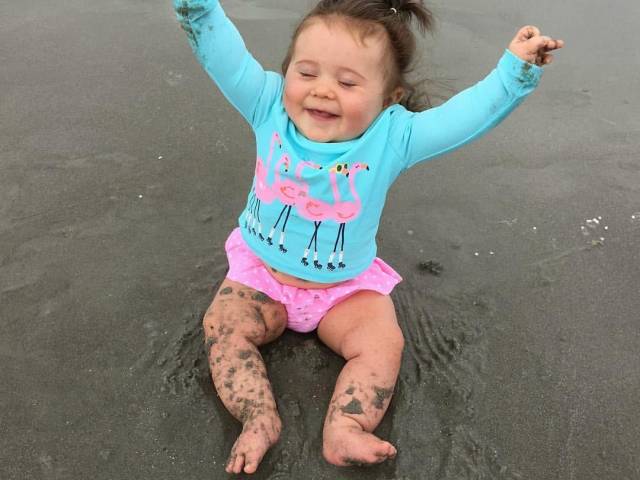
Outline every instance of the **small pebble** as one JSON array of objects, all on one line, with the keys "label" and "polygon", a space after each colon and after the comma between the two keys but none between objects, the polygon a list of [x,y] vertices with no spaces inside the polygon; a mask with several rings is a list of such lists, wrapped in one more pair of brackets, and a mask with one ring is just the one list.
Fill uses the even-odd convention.
[{"label": "small pebble", "polygon": [[479,252],[475,252],[474,254],[475,256],[479,256]]},{"label": "small pebble", "polygon": [[608,230],[608,226],[604,226],[604,230]]},{"label": "small pebble", "polygon": [[159,161],[160,160],[163,159],[163,156],[158,156]]},{"label": "small pebble", "polygon": [[141,195],[138,195],[138,198],[141,198],[139,199],[143,198],[143,195],[139,194]]},{"label": "small pebble", "polygon": [[494,252],[492,251],[489,252],[490,255],[494,255]]}]

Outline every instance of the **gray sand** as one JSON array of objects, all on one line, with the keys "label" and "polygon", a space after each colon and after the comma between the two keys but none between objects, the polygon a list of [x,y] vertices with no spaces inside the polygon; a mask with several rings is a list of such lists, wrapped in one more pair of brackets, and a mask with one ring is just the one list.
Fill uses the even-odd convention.
[{"label": "gray sand", "polygon": [[[406,278],[393,294],[407,342],[397,394],[378,433],[399,446],[397,461],[365,470],[332,468],[321,459],[321,422],[341,361],[314,336],[289,333],[263,350],[285,424],[281,442],[269,453],[255,479],[640,479],[640,338],[638,324],[640,305],[640,55],[637,48],[638,2],[456,0],[434,4],[440,30],[426,41],[424,68],[430,77],[456,92],[487,75],[519,26],[532,22],[568,44],[544,74],[541,86],[504,124],[473,145],[415,169],[397,182],[390,194],[379,236],[380,255]],[[223,462],[240,428],[215,397],[201,345],[200,319],[226,269],[222,245],[244,203],[255,156],[251,133],[197,65],[168,1],[0,1],[0,479],[224,479]],[[278,68],[295,18],[307,8],[301,3],[291,11],[284,0],[224,1],[256,57],[268,68]],[[445,268],[439,277],[417,267],[432,260]]]}]

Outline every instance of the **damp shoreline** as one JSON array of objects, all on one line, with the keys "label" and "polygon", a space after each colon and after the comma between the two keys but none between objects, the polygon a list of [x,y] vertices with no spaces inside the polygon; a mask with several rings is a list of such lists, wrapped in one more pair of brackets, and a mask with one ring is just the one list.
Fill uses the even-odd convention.
[{"label": "damp shoreline", "polygon": [[[618,6],[613,12],[596,2],[528,5],[461,1],[455,5],[433,4],[440,25],[435,37],[424,39],[424,64],[431,78],[458,92],[489,73],[521,22],[531,22],[568,43],[544,74],[539,88],[504,123],[474,144],[418,167],[398,179],[390,191],[378,234],[378,254],[405,278],[391,294],[407,341],[400,376],[389,411],[376,433],[398,446],[397,459],[372,468],[334,468],[321,459],[322,422],[342,361],[312,334],[289,332],[262,350],[284,424],[280,441],[267,455],[254,479],[554,479],[638,478],[640,425],[636,410],[640,381],[637,365],[640,265],[640,118],[634,108],[640,101],[640,88],[630,88],[640,65],[631,41],[640,5]],[[223,245],[245,203],[256,158],[251,133],[197,64],[168,2],[71,0],[64,8],[38,0],[28,0],[17,13],[0,4],[0,42],[5,48],[0,139],[0,456],[0,478],[226,478],[223,465],[241,427],[220,404],[208,374],[200,321],[227,269]],[[275,0],[260,3],[224,1],[255,56],[269,69],[277,70],[292,27],[306,7]],[[593,30],[618,40],[615,50],[593,40]],[[615,17],[615,24],[601,25],[604,15]]]}]

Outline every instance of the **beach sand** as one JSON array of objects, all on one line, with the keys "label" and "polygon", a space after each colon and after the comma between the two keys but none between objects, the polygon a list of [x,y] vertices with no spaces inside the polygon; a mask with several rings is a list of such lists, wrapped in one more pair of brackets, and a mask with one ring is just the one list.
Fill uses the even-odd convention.
[{"label": "beach sand", "polygon": [[[433,81],[435,103],[485,77],[519,27],[530,23],[567,42],[531,97],[499,127],[472,145],[417,167],[397,181],[390,193],[379,232],[379,255],[405,277],[392,295],[407,342],[399,382],[390,409],[377,433],[399,447],[396,461],[365,469],[331,467],[321,457],[321,424],[342,361],[311,335],[288,333],[263,351],[285,425],[280,442],[266,457],[255,479],[531,479],[628,480],[640,478],[640,326],[640,60],[636,36],[640,7],[639,2],[518,2],[456,0],[431,4],[438,21],[438,32],[425,40],[424,70]],[[222,466],[241,427],[218,401],[208,374],[200,327],[201,318],[226,270],[223,244],[245,202],[255,159],[253,135],[195,61],[168,1],[26,0],[0,3],[0,479],[227,479]],[[307,9],[307,2],[225,0],[225,6],[257,58],[269,69],[278,69],[296,19]],[[441,274],[425,266],[441,264]]]}]

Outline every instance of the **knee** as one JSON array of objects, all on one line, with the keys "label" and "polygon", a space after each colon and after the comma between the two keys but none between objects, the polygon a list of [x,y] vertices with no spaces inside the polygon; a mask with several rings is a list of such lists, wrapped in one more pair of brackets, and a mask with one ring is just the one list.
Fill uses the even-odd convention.
[{"label": "knee", "polygon": [[222,306],[213,306],[207,310],[202,321],[204,331],[205,339],[221,343],[235,338],[247,340],[256,345],[262,344],[267,334],[265,323],[252,319],[260,314],[255,312],[241,311],[247,309],[229,309]]},{"label": "knee", "polygon": [[395,358],[399,358],[402,354],[404,348],[405,342],[404,336],[402,331],[398,325],[393,326],[395,327],[389,329],[389,331],[384,333],[378,343],[377,347],[387,352]]},{"label": "knee", "polygon": [[357,357],[373,357],[380,361],[399,361],[405,344],[404,336],[398,324],[384,329],[384,331],[375,330],[348,335],[343,339],[342,348],[343,355],[346,360]]},{"label": "knee", "polygon": [[363,358],[372,364],[376,364],[388,369],[396,371],[400,368],[403,350],[405,342],[404,337],[400,328],[396,326],[394,329],[384,333],[372,347],[362,354]]}]

